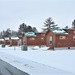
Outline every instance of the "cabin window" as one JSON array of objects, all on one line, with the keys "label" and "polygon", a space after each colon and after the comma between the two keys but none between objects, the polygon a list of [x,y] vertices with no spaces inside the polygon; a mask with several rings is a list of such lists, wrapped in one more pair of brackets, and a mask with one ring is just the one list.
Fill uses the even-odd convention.
[{"label": "cabin window", "polygon": [[61,36],[58,38],[62,39],[66,39],[66,36]]},{"label": "cabin window", "polygon": [[41,36],[41,40],[44,40],[43,36],[42,38]]},{"label": "cabin window", "polygon": [[41,34],[41,36],[45,36],[45,34]]},{"label": "cabin window", "polygon": [[75,30],[73,32],[75,35]]},{"label": "cabin window", "polygon": [[51,46],[52,44],[52,36],[50,36],[50,40],[49,38],[50,41]]},{"label": "cabin window", "polygon": [[73,40],[75,41],[75,36],[73,36]]},{"label": "cabin window", "polygon": [[35,38],[30,38],[30,40],[35,40]]}]

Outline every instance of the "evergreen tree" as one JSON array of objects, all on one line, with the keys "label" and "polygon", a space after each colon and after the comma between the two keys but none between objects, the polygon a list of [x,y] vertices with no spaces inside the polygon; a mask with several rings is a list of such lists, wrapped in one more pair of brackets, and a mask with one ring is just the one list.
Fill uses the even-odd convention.
[{"label": "evergreen tree", "polygon": [[32,28],[29,24],[26,30],[26,32],[32,32]]},{"label": "evergreen tree", "polygon": [[4,37],[10,37],[11,35],[11,31],[9,27],[4,33]]},{"label": "evergreen tree", "polygon": [[44,27],[47,27],[42,29],[45,31],[46,31],[50,28],[53,27],[53,28],[57,26],[56,24],[55,26],[55,24],[51,17],[50,17],[46,19],[44,23]]},{"label": "evergreen tree", "polygon": [[19,31],[24,32],[26,32],[27,26],[26,24],[22,23],[19,28]]},{"label": "evergreen tree", "polygon": [[75,18],[72,23],[72,26],[75,31]]},{"label": "evergreen tree", "polygon": [[24,32],[36,32],[38,30],[34,27],[32,27],[29,25],[27,26],[26,24],[22,23],[22,25],[21,23],[18,31],[18,35],[23,33]]},{"label": "evergreen tree", "polygon": [[67,29],[68,27],[69,26],[64,27]]},{"label": "evergreen tree", "polygon": [[38,32],[36,28],[34,27],[32,28],[33,32],[37,33]]}]

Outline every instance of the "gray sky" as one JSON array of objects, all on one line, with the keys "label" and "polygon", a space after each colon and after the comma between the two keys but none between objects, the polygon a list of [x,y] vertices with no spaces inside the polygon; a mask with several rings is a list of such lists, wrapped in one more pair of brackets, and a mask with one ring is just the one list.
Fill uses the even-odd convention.
[{"label": "gray sky", "polygon": [[8,28],[10,28],[12,30],[18,30],[18,28],[21,23],[25,23],[32,26],[33,27],[35,27],[39,30],[37,31],[41,31],[41,27],[42,28],[44,24],[43,24],[46,18],[47,19],[49,17],[51,17],[56,24],[58,24],[58,26],[63,27],[67,26],[67,24],[70,28],[72,22],[75,18],[75,0],[0,0],[0,31],[5,30]]}]

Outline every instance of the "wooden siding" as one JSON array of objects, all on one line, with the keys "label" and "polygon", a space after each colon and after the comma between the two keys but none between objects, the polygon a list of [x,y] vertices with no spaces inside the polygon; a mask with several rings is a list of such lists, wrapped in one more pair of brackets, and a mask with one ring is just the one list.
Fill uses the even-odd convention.
[{"label": "wooden siding", "polygon": [[[55,34],[49,30],[46,34],[46,45],[49,46],[50,46],[49,41],[49,37],[52,36],[53,38],[53,42],[52,43],[54,44],[51,44],[55,47],[75,47],[75,40],[73,40],[73,36],[75,36],[75,32],[74,34],[72,29],[69,29],[67,30],[68,34]],[[65,36],[67,38],[63,39],[60,39],[60,36]]]}]

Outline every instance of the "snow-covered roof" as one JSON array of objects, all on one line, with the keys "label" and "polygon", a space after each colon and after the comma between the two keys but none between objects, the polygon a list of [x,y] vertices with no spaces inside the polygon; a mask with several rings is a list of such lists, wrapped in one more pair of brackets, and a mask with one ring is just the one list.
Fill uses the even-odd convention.
[{"label": "snow-covered roof", "polygon": [[11,38],[11,39],[16,40],[18,40],[20,38],[16,36],[17,37],[14,36],[12,37]]},{"label": "snow-covered roof", "polygon": [[68,34],[66,31],[60,28],[50,28],[51,31],[55,34]]},{"label": "snow-covered roof", "polygon": [[4,39],[0,39],[0,41],[4,41]]},{"label": "snow-covered roof", "polygon": [[27,35],[25,36],[36,36],[34,32],[27,32],[23,34]]},{"label": "snow-covered roof", "polygon": [[9,40],[9,37],[5,37],[5,40]]}]

